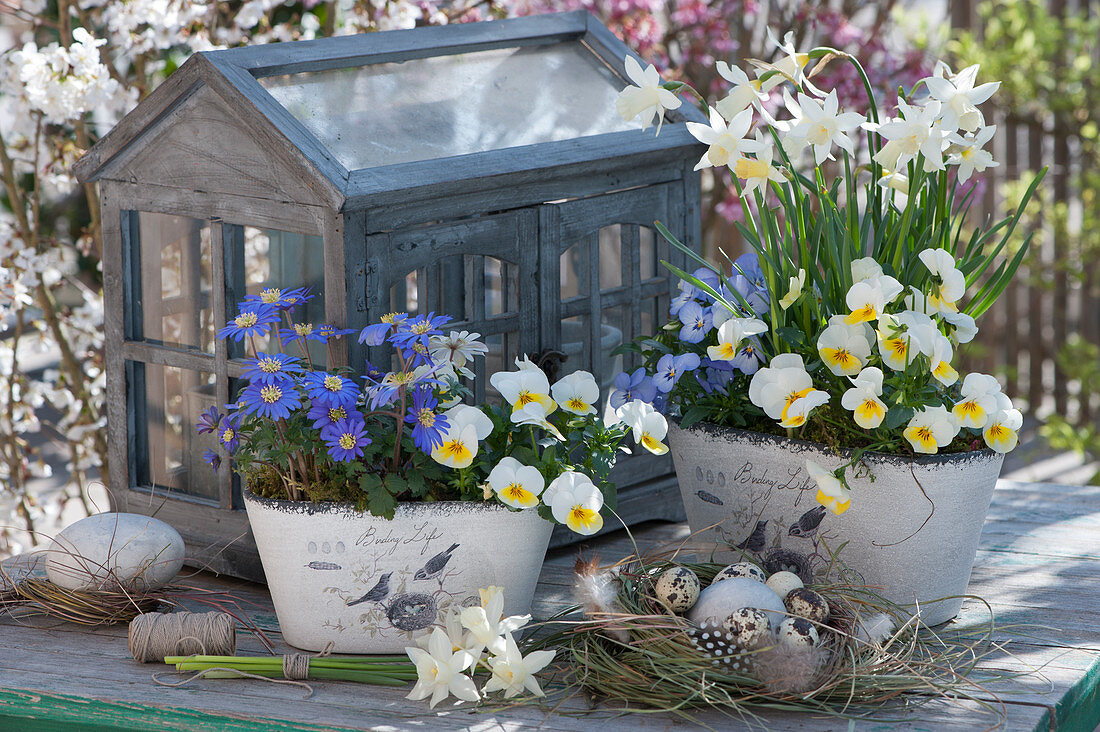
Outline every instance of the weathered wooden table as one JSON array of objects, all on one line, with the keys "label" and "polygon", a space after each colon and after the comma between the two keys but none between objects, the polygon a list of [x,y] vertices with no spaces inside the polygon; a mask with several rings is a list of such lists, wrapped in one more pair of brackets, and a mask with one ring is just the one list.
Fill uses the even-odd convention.
[{"label": "weathered wooden table", "polygon": [[[251,681],[200,680],[180,689],[155,686],[150,675],[166,667],[136,664],[128,655],[125,626],[90,630],[66,623],[36,618],[0,618],[0,730],[140,730],[523,729],[537,727],[549,730],[663,730],[684,726],[682,719],[662,714],[618,716],[600,709],[587,713],[583,701],[572,699],[553,712],[531,707],[506,709],[440,706],[434,713],[423,703],[405,701],[406,688],[385,688],[335,682],[310,682],[316,693],[305,701],[301,689]],[[1100,719],[1100,488],[1001,482],[995,494],[969,590],[992,604],[999,625],[1032,624],[1026,632],[1002,633],[1005,649],[985,665],[1024,674],[990,688],[1003,703],[1003,730],[1094,730]],[[857,720],[851,729],[976,730],[992,727],[998,720],[974,704],[941,700],[891,714],[890,720]],[[544,616],[569,603],[573,550],[552,552],[542,572],[534,614]],[[264,587],[201,575],[191,582],[225,589],[260,606],[250,615],[277,640],[277,624]],[[781,730],[826,730],[850,728],[842,719],[771,713],[763,718],[767,729]],[[650,524],[634,532],[641,545],[679,539],[689,534],[684,524]],[[621,532],[593,541],[588,549],[610,561],[629,552],[628,538]],[[964,627],[986,619],[982,603],[969,602],[955,623]],[[698,716],[714,729],[743,728],[741,721],[708,712]],[[258,641],[243,632],[238,641],[240,652],[262,652]]]}]

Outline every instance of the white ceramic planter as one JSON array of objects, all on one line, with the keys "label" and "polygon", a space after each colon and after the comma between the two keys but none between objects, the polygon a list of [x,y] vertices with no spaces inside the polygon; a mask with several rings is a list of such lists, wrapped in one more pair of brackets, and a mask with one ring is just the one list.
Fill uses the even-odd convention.
[{"label": "white ceramic planter", "polygon": [[331,641],[337,653],[399,653],[418,636],[426,633],[447,607],[480,604],[478,589],[495,584],[504,588],[506,615],[528,613],[553,526],[532,511],[514,512],[497,503],[449,502],[399,504],[394,520],[378,518],[342,504],[320,504],[263,499],[245,491],[245,504],[283,636],[291,646],[319,652]]},{"label": "white ceramic planter", "polygon": [[1004,456],[989,450],[914,459],[868,453],[863,459],[872,474],[849,475],[852,497],[851,508],[840,516],[825,511],[815,500],[816,486],[805,471],[808,458],[831,470],[847,460],[816,444],[699,423],[684,430],[670,422],[668,438],[690,526],[694,532],[719,524],[701,535],[731,549],[722,557],[740,555],[739,549],[750,551],[762,558],[779,550],[790,550],[806,556],[828,558],[826,547],[834,551],[847,541],[839,556],[847,566],[861,575],[865,584],[896,603],[909,606],[919,602],[923,621],[930,626],[950,620],[959,612],[968,584],[982,528]]}]

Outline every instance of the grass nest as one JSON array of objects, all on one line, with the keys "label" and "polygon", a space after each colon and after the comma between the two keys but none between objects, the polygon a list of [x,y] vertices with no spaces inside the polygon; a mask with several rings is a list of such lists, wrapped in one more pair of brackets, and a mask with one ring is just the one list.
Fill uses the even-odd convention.
[{"label": "grass nest", "polygon": [[[814,623],[820,639],[812,648],[781,642],[773,635],[768,643],[751,648],[727,647],[721,653],[704,650],[699,626],[671,611],[655,595],[655,581],[662,571],[677,566],[693,570],[704,588],[727,565],[710,562],[673,562],[675,555],[630,556],[610,567],[601,567],[598,560],[577,560],[575,588],[579,604],[547,622],[544,634],[533,647],[558,648],[562,677],[568,690],[585,694],[591,701],[622,712],[656,711],[679,714],[694,721],[693,710],[716,710],[757,725],[767,723],[757,715],[764,710],[823,714],[852,719],[875,713],[875,721],[889,721],[892,703],[900,719],[905,708],[937,698],[961,701],[997,719],[1004,716],[1003,704],[972,677],[978,662],[1000,648],[992,640],[994,619],[969,632],[938,633],[920,624],[918,617],[864,587],[844,580],[844,568],[833,559],[828,568],[833,581],[816,581],[806,585],[827,600],[830,612],[827,621]],[[987,672],[983,683],[996,678]]]}]

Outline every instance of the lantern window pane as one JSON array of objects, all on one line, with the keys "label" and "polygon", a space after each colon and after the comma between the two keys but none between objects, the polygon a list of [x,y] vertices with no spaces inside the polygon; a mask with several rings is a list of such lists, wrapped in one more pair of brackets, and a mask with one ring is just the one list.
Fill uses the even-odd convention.
[{"label": "lantern window pane", "polygon": [[198,349],[212,354],[214,350],[214,318],[211,295],[213,274],[211,227],[207,221],[185,217],[138,211],[136,237],[131,246],[132,276],[138,281],[131,283],[132,300],[128,308],[131,318],[129,331],[133,338],[157,344]]},{"label": "lantern window pane", "polygon": [[132,473],[137,486],[163,488],[175,492],[214,500],[218,500],[218,482],[211,466],[202,461],[206,450],[216,450],[217,433],[200,434],[195,431],[195,424],[201,414],[210,407],[217,405],[214,374],[206,372],[139,362],[127,362],[130,404],[136,428],[132,459],[135,469]]},{"label": "lantern window pane", "polygon": [[640,128],[640,121],[625,122],[616,111],[615,100],[624,83],[592,52],[579,42],[489,50],[363,66],[262,77],[258,81],[350,171],[576,138]]},{"label": "lantern window pane", "polygon": [[[324,250],[323,237],[249,226],[233,228],[233,236],[226,239],[233,262],[227,269],[227,319],[231,319],[238,311],[239,302],[246,296],[255,296],[307,286],[314,298],[285,314],[278,328],[286,330],[291,327],[287,317],[294,323],[316,327],[326,322],[324,304]],[[305,339],[309,353],[315,365],[327,364],[327,349],[322,341]],[[255,345],[262,352],[277,352],[281,347],[276,335],[270,334],[265,338],[257,339]],[[251,345],[230,340],[231,358],[243,358],[251,354]],[[302,356],[299,344],[288,342],[287,352],[296,356]]]}]

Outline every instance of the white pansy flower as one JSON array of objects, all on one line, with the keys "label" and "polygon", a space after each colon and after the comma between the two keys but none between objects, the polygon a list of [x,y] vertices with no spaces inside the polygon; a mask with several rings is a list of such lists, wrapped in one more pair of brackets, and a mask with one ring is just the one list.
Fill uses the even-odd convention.
[{"label": "white pansy flower", "polygon": [[953,76],[948,66],[941,61],[936,64],[933,76],[923,79],[931,97],[942,104],[940,123],[945,130],[952,131],[959,129],[974,132],[984,123],[984,119],[977,105],[987,101],[1000,86],[1000,82],[992,82],[975,86],[979,65],[971,65]]},{"label": "white pansy flower", "polygon": [[526,691],[539,697],[545,696],[534,675],[540,671],[553,660],[556,651],[548,650],[534,651],[526,656],[522,655],[512,635],[509,633],[504,636],[504,650],[488,661],[493,674],[482,690],[486,695],[495,691],[504,691],[505,698],[511,698]]},{"label": "white pansy flower", "polygon": [[873,278],[856,281],[848,291],[846,295],[846,303],[850,311],[845,321],[850,325],[877,320],[884,314],[886,306],[894,300],[902,291],[902,284],[890,275],[881,275]]},{"label": "white pansy flower", "polygon": [[490,487],[502,502],[514,508],[527,509],[538,505],[540,495],[545,487],[545,479],[537,468],[525,465],[511,456],[505,456],[489,473],[487,480]]},{"label": "white pansy flower", "polygon": [[719,112],[712,108],[709,112],[710,125],[692,122],[685,123],[688,130],[697,140],[709,146],[693,170],[698,170],[709,167],[722,167],[728,165],[731,159],[739,154],[741,145],[752,123],[752,109],[746,109],[739,113],[727,124]]},{"label": "white pansy flower", "polygon": [[550,385],[545,373],[532,363],[529,368],[525,363],[518,371],[494,373],[490,378],[490,384],[495,388],[514,410],[520,410],[533,403],[540,405],[547,414],[551,413],[558,407],[550,396]]},{"label": "white pansy flower", "polygon": [[432,631],[427,650],[417,647],[409,647],[404,650],[416,667],[418,680],[406,698],[415,701],[431,697],[430,704],[432,708],[452,694],[462,701],[476,701],[480,698],[476,687],[471,679],[463,673],[473,662],[473,655],[463,650],[455,652],[451,641],[443,630],[437,627]]},{"label": "white pansy flower", "polygon": [[958,381],[959,373],[952,365],[953,349],[951,342],[947,337],[937,332],[934,340],[932,352],[930,356],[930,369],[934,378],[945,386],[951,386]]},{"label": "white pansy flower", "polygon": [[964,380],[960,392],[960,401],[954,405],[952,412],[962,426],[970,428],[981,429],[985,427],[994,411],[998,409],[998,397],[1001,392],[1001,386],[995,377],[975,372],[967,375]]},{"label": "white pansy flower", "polygon": [[560,432],[548,419],[548,414],[540,402],[530,402],[522,408],[513,410],[511,414],[511,421],[518,425],[528,425],[537,426],[549,432],[560,441],[564,441],[565,437]]},{"label": "white pansy flower", "polygon": [[824,161],[834,159],[831,148],[834,144],[850,155],[854,155],[854,146],[849,134],[867,120],[857,112],[840,112],[837,93],[834,88],[821,102],[802,93],[798,93],[798,101],[801,112],[800,121],[791,129],[791,134],[801,138],[814,150],[816,164],[820,166]]},{"label": "white pansy flower", "polygon": [[961,271],[956,268],[954,259],[948,251],[942,248],[936,249],[925,249],[918,254],[919,259],[933,276],[933,284],[928,299],[928,305],[937,312],[941,313],[958,310],[956,303],[965,293],[965,278]]},{"label": "white pansy flower", "polygon": [[914,415],[903,432],[904,437],[909,441],[915,452],[925,454],[936,454],[939,449],[948,446],[958,433],[960,428],[959,423],[947,409],[941,406],[925,408]]},{"label": "white pansy flower", "polygon": [[758,319],[730,317],[723,322],[718,328],[717,335],[718,344],[707,348],[708,357],[716,361],[732,361],[736,358],[742,343],[748,337],[767,332],[767,325]]},{"label": "white pansy flower", "polygon": [[884,419],[887,409],[886,404],[879,398],[882,393],[883,373],[878,367],[866,367],[857,376],[851,379],[853,387],[847,390],[842,397],[842,406],[846,409],[853,412],[854,421],[861,427],[865,429],[873,429],[878,427]]},{"label": "white pansy flower", "polygon": [[984,440],[987,446],[1000,453],[1007,453],[1014,449],[1018,443],[1018,431],[1022,426],[1022,415],[1019,410],[1013,408],[1010,399],[1002,393],[998,393],[996,411],[992,413],[983,431]]},{"label": "white pansy flower", "polygon": [[835,475],[812,460],[807,460],[806,463],[808,475],[815,481],[818,489],[815,498],[823,506],[834,514],[839,515],[847,511],[851,503],[850,491]]},{"label": "white pansy flower", "polygon": [[781,426],[789,428],[802,426],[811,410],[829,401],[829,393],[813,388],[812,378],[806,371],[801,355],[795,354],[781,354],[774,357],[768,366],[757,371],[750,382],[749,397],[752,403],[764,410],[769,417],[778,421]]},{"label": "white pansy flower", "polygon": [[634,400],[620,407],[616,412],[618,419],[631,428],[635,442],[654,454],[661,455],[668,452],[668,447],[662,441],[667,433],[667,422],[664,416],[649,403],[639,400]]},{"label": "white pansy flower", "polygon": [[724,61],[718,61],[716,65],[718,73],[721,77],[733,85],[728,95],[715,104],[715,108],[726,120],[731,120],[738,114],[751,106],[759,108],[762,101],[766,99],[767,95],[761,92],[761,82],[757,79],[750,79],[744,70],[736,66],[731,66]]},{"label": "white pansy flower", "polygon": [[577,415],[584,415],[596,413],[595,403],[599,401],[599,388],[592,374],[586,371],[581,370],[569,374],[557,381],[551,388],[552,397],[562,409]]},{"label": "white pansy flower", "polygon": [[806,271],[801,268],[796,276],[789,278],[789,288],[787,294],[782,297],[779,302],[782,309],[786,310],[792,305],[801,297],[803,288],[805,283]]},{"label": "white pansy flower", "polygon": [[659,74],[653,65],[649,65],[643,70],[634,57],[629,55],[625,59],[625,70],[628,77],[636,86],[628,86],[619,93],[616,102],[616,108],[623,119],[629,121],[641,116],[644,129],[653,123],[654,117],[658,117],[658,134],[663,120],[665,111],[679,108],[683,101],[674,94],[661,86],[662,82]]},{"label": "white pansy flower", "polygon": [[953,335],[957,343],[967,343],[973,340],[978,331],[974,318],[967,314],[959,312],[948,312],[942,314],[943,319],[953,327]]},{"label": "white pansy flower", "polygon": [[866,257],[853,260],[850,265],[850,269],[854,283],[863,281],[874,280],[883,276],[883,270],[880,264],[871,257]]},{"label": "white pansy flower", "polygon": [[480,440],[484,440],[492,431],[493,426],[490,418],[477,408],[462,403],[443,413],[448,421],[448,429],[442,437],[442,443],[432,449],[431,457],[438,463],[455,469],[469,467],[478,452]]},{"label": "white pansy flower", "polygon": [[603,527],[603,519],[599,512],[603,506],[603,495],[587,475],[574,471],[566,471],[551,482],[543,495],[543,502],[550,507],[555,520],[565,525],[573,531],[583,535],[596,534]]},{"label": "white pansy flower", "polygon": [[965,183],[975,172],[980,173],[992,167],[996,167],[1000,164],[994,160],[991,153],[983,149],[996,132],[996,125],[983,127],[976,132],[961,136],[956,133],[951,133],[947,139],[949,145],[947,163],[958,166],[958,180]]},{"label": "white pansy flower", "polygon": [[834,374],[851,376],[859,373],[870,357],[872,347],[871,340],[874,336],[871,327],[862,322],[854,325],[847,324],[845,315],[835,315],[829,318],[828,325],[819,336],[817,343],[817,350],[827,368]]}]

